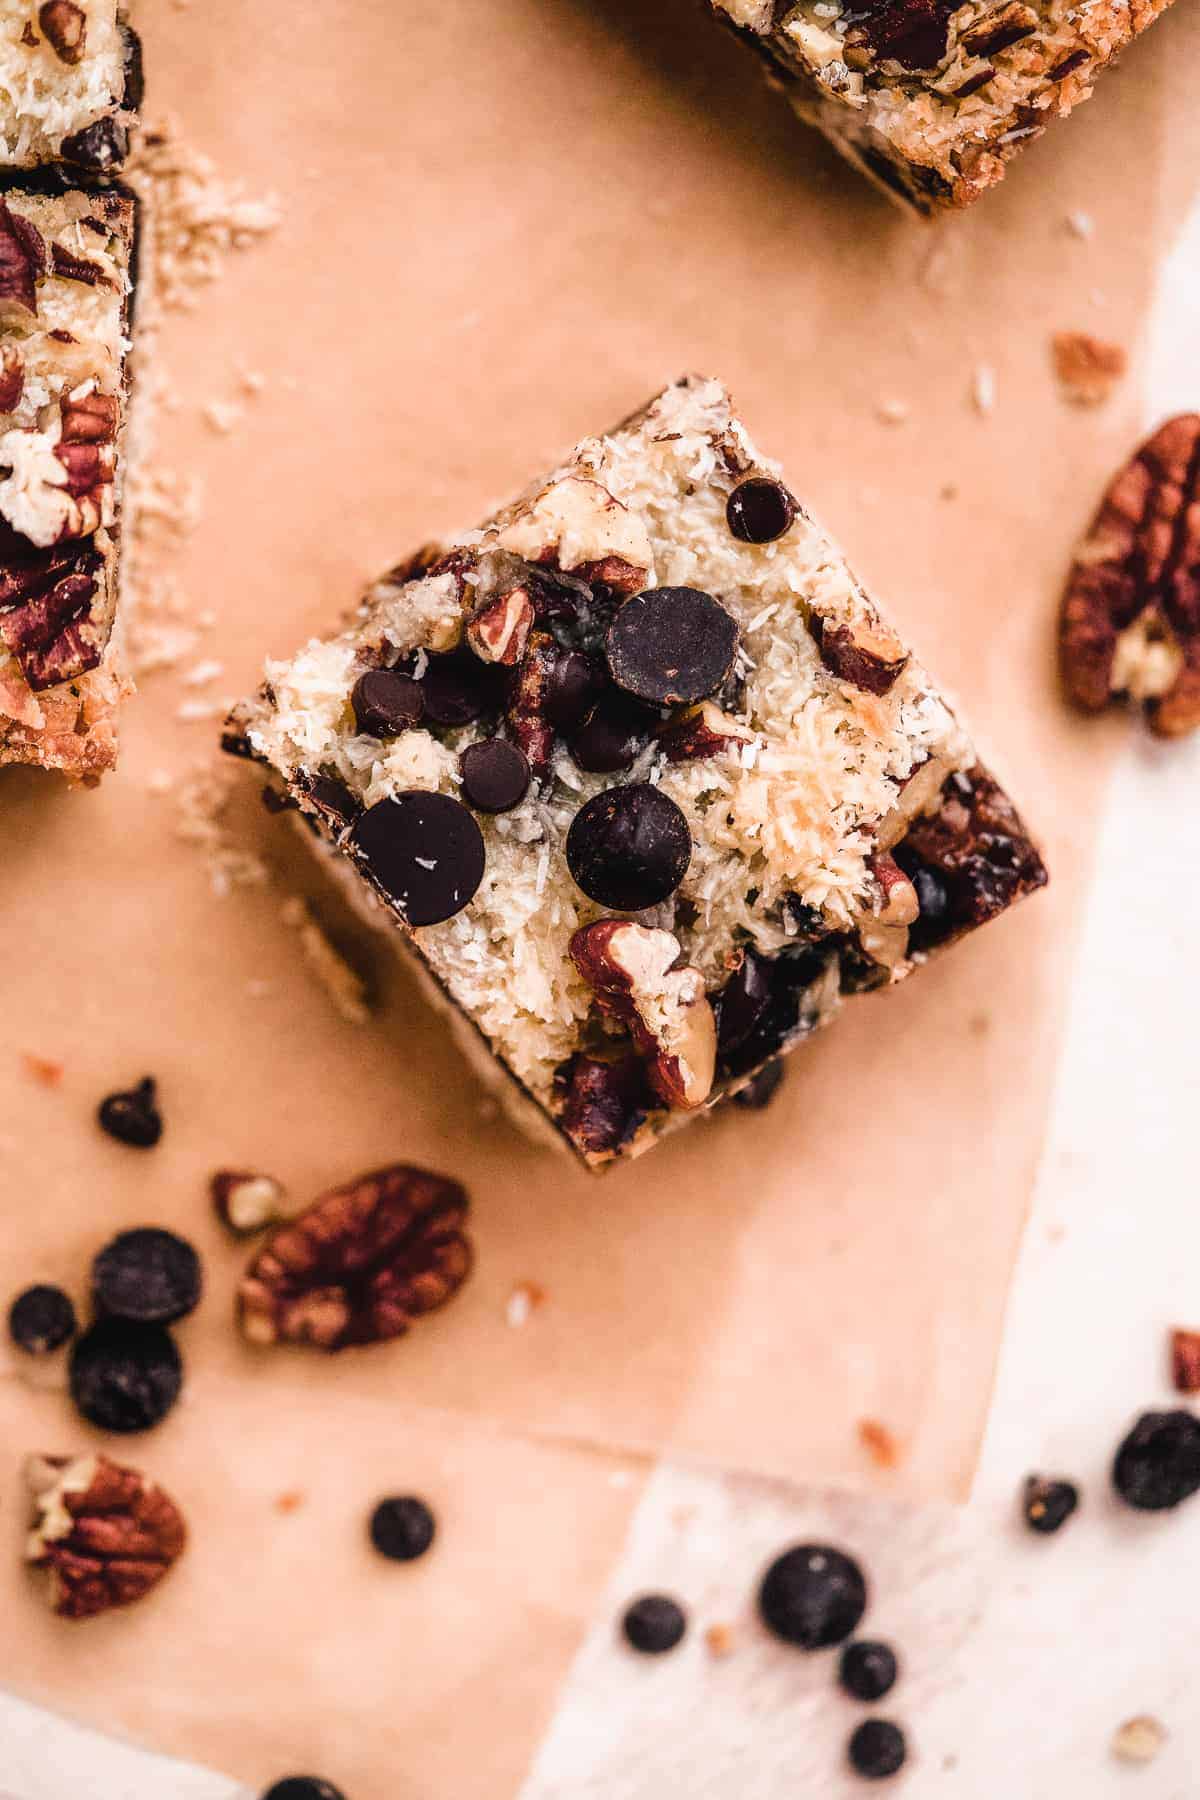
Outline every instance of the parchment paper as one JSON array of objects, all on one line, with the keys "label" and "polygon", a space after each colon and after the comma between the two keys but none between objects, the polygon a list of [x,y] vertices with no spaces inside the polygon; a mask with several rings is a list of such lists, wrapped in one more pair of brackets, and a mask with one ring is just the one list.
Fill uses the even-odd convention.
[{"label": "parchment paper", "polygon": [[[172,1581],[138,1611],[74,1630],[50,1619],[17,1568],[20,1454],[88,1442],[63,1399],[3,1382],[5,1602],[0,1608],[0,1679],[72,1711],[259,1781],[308,1764],[364,1800],[510,1793],[616,1551],[636,1487],[608,1479],[659,1449],[776,1475],[884,1483],[896,1495],[963,1494],[977,1453],[1011,1264],[1037,1159],[1096,803],[1118,725],[1078,726],[1059,709],[1051,673],[1053,608],[1072,542],[1135,428],[1137,338],[1171,216],[1172,122],[1192,101],[1167,75],[1197,49],[1194,17],[1172,16],[972,214],[931,230],[896,216],[762,90],[754,65],[687,0],[460,0],[431,9],[401,0],[212,0],[142,5],[153,107],[171,106],[225,170],[282,196],[283,226],[165,333],[175,406],[159,423],[160,455],[205,481],[205,517],[178,565],[231,694],[254,683],[262,658],[329,626],[365,580],[421,540],[479,517],[583,434],[620,417],[684,367],[727,379],[752,427],[946,683],[1047,845],[1053,888],[893,994],[853,1002],[834,1031],[794,1056],[783,1096],[766,1116],[730,1112],[597,1184],[489,1117],[446,1036],[389,957],[347,919],[292,833],[260,811],[249,774],[228,826],[274,862],[274,883],[214,900],[201,857],[173,839],[174,799],[148,782],[210,760],[214,723],[180,723],[178,677],[152,676],[127,714],[123,769],[96,794],[71,794],[23,772],[3,781],[5,1288],[57,1278],[79,1291],[90,1254],[124,1223],[173,1223],[206,1252],[210,1294],[181,1336],[191,1371],[187,1402],[154,1436],[118,1447],[172,1486],[192,1519],[194,1547]],[[268,1168],[302,1196],[395,1156],[451,1169],[473,1192],[479,1271],[456,1305],[393,1348],[333,1359],[244,1351],[228,1322],[241,1255],[208,1218],[204,1182],[218,1165]],[[277,919],[282,898],[302,890],[373,973],[380,1009],[369,1027],[338,1020]],[[1135,372],[1102,412],[1070,410],[1054,390],[1047,339],[1058,327],[1090,329],[1135,351]],[[381,1568],[362,1547],[362,1519],[379,1491],[425,1491],[444,1522],[436,1556],[416,1569]],[[168,1131],[144,1157],[101,1138],[91,1120],[99,1095],[150,1071],[160,1080]],[[228,437],[200,417],[248,368],[267,383]],[[877,1471],[857,1440],[861,1417],[883,1421],[902,1449],[896,1470]],[[532,1280],[547,1298],[521,1330],[505,1322],[509,1294]],[[39,1086],[19,1061],[26,1050],[64,1063],[61,1086]],[[972,404],[980,364],[995,372],[994,410]],[[1095,221],[1090,242],[1064,223],[1079,208]]]}]

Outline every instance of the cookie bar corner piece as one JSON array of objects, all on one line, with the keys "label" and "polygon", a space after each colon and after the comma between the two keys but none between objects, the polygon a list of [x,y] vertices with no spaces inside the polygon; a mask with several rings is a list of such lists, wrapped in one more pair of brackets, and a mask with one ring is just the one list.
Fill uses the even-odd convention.
[{"label": "cookie bar corner piece", "polygon": [[143,97],[141,45],[118,0],[4,0],[0,7],[0,166],[25,171],[62,166],[82,176],[107,176],[122,167],[129,149],[129,135]]},{"label": "cookie bar corner piece", "polygon": [[832,1018],[845,994],[889,985],[1044,882],[1045,868],[1024,826],[926,673],[769,461],[758,453],[717,381],[687,376],[609,434],[582,442],[562,465],[478,529],[407,561],[370,589],[352,627],[267,667],[264,688],[231,719],[225,747],[268,766],[273,805],[291,810],[317,834],[351,893],[410,950],[475,1061],[541,1126],[595,1170],[631,1157],[749,1083],[770,1062]]},{"label": "cookie bar corner piece", "polygon": [[32,764],[90,785],[116,762],[118,707],[129,686],[121,664],[116,612],[134,216],[134,199],[117,187],[25,186],[0,186],[0,764]]},{"label": "cookie bar corner piece", "polygon": [[1097,75],[1168,6],[1166,0],[965,0],[802,0],[707,0],[714,13],[757,50],[799,117],[821,130],[848,161],[901,203],[923,215],[966,205],[1002,179],[1011,158],[1058,118],[1091,96]]}]

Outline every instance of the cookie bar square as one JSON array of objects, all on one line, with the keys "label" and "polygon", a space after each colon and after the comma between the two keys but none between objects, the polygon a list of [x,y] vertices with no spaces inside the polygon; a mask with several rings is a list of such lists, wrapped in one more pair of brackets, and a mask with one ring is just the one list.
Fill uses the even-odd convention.
[{"label": "cookie bar square", "polygon": [[950,707],[823,533],[756,450],[717,381],[688,376],[607,436],[584,440],[561,467],[477,530],[421,552],[370,588],[349,628],[266,667],[266,685],[229,720],[225,747],[269,766],[274,804],[299,809],[356,895],[413,955],[477,1063],[530,1119],[597,1169],[643,1151],[666,1131],[730,1095],[835,1013],[843,995],[900,981],[939,949],[1045,883],[1044,865],[1012,804],[981,764]]},{"label": "cookie bar square", "polygon": [[1056,119],[1090,96],[1098,73],[1165,10],[1168,0],[966,0],[763,0],[707,0],[714,10],[761,54],[798,115],[824,133],[844,157],[893,196],[921,213],[967,205],[1002,178],[1011,158]]},{"label": "cookie bar square", "polygon": [[113,186],[90,191],[61,185],[52,176],[25,186],[11,181],[0,193],[0,764],[27,763],[58,770],[90,785],[116,761],[118,704],[126,688],[115,625],[135,214],[133,197]]},{"label": "cookie bar square", "polygon": [[116,0],[0,0],[0,166],[26,170],[60,163],[91,174],[106,174],[120,167],[127,155],[129,131],[142,100],[142,68],[139,40],[127,24]]}]

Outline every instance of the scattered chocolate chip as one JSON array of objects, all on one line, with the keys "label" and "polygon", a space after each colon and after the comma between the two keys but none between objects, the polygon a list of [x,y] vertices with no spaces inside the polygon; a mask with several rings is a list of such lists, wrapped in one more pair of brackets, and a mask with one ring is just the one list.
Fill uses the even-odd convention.
[{"label": "scattered chocolate chip", "polygon": [[162,1134],[163,1122],[156,1103],[156,1082],[148,1076],[142,1080],[135,1089],[115,1092],[104,1099],[98,1109],[98,1122],[103,1130],[117,1140],[132,1147],[149,1148],[157,1144]]},{"label": "scattered chocolate chip", "polygon": [[161,1228],[145,1227],[118,1234],[96,1257],[92,1270],[93,1291],[98,1314],[134,1322],[168,1324],[187,1316],[199,1303],[203,1283],[200,1259],[191,1245],[179,1236]]},{"label": "scattered chocolate chip", "polygon": [[183,1374],[181,1357],[168,1331],[160,1325],[135,1324],[121,1319],[103,1319],[78,1338],[71,1352],[69,1374],[71,1397],[83,1417],[101,1430],[128,1434],[150,1429],[163,1419],[179,1397]]},{"label": "scattered chocolate chip", "polygon": [[850,1738],[847,1753],[851,1765],[858,1774],[872,1780],[888,1778],[900,1771],[906,1759],[907,1749],[905,1737],[901,1729],[889,1721],[871,1718],[860,1725]]},{"label": "scattered chocolate chip", "polygon": [[1115,1490],[1126,1503],[1140,1510],[1162,1510],[1175,1507],[1200,1489],[1200,1420],[1183,1409],[1166,1412],[1147,1412],[1140,1416],[1119,1447],[1113,1465],[1112,1477]]},{"label": "scattered chocolate chip", "polygon": [[319,1777],[302,1775],[287,1777],[275,1783],[262,1795],[261,1800],[346,1800],[342,1791]]},{"label": "scattered chocolate chip", "polygon": [[24,1290],[13,1302],[10,1308],[8,1322],[10,1337],[19,1348],[34,1355],[47,1354],[60,1348],[74,1336],[76,1329],[76,1316],[72,1300],[63,1290],[53,1285],[39,1284]]},{"label": "scattered chocolate chip", "polygon": [[470,805],[480,811],[491,814],[509,812],[524,799],[530,787],[531,773],[527,759],[519,747],[507,740],[493,737],[478,741],[463,751],[459,763],[464,793]]},{"label": "scattered chocolate chip", "polygon": [[743,1109],[755,1111],[765,1110],[775,1098],[783,1082],[785,1071],[783,1059],[777,1058],[767,1063],[741,1088],[731,1096],[733,1103]]},{"label": "scattered chocolate chip", "polygon": [[351,702],[358,731],[379,739],[394,737],[418,724],[425,712],[426,696],[420,684],[407,675],[395,670],[375,669],[367,671],[358,678],[352,691]]},{"label": "scattered chocolate chip", "polygon": [[594,704],[606,682],[606,672],[596,659],[582,651],[568,650],[554,658],[547,672],[543,709],[546,717],[556,730],[569,731],[581,722]]},{"label": "scattered chocolate chip", "polygon": [[657,705],[677,705],[705,699],[721,686],[732,666],[738,643],[738,627],[731,614],[711,595],[690,587],[662,587],[639,594],[620,607],[607,633],[605,646],[610,672],[619,686],[641,700]]},{"label": "scattered chocolate chip", "polygon": [[641,783],[606,789],[586,803],[573,820],[567,837],[566,854],[571,874],[582,891],[599,904],[621,911],[638,911],[666,900],[681,883],[691,859],[692,840],[685,816],[677,804],[653,785]]},{"label": "scattered chocolate chip", "polygon": [[630,1646],[642,1654],[663,1654],[675,1648],[685,1635],[687,1623],[685,1613],[675,1600],[667,1596],[648,1594],[640,1597],[629,1606],[622,1619],[622,1630]]},{"label": "scattered chocolate chip", "polygon": [[486,852],[480,828],[468,809],[451,796],[424,790],[406,790],[367,809],[354,825],[352,841],[364,858],[369,871],[413,927],[432,925],[454,916],[470,903],[479,886],[485,870]]},{"label": "scattered chocolate chip", "polygon": [[775,541],[786,533],[794,521],[798,509],[794,498],[783,484],[771,478],[752,476],[740,482],[729,497],[726,509],[728,527],[733,536],[743,542],[760,545]]},{"label": "scattered chocolate chip", "polygon": [[1022,1495],[1022,1511],[1027,1527],[1040,1534],[1051,1534],[1058,1531],[1077,1507],[1079,1502],[1079,1489],[1069,1481],[1030,1475],[1025,1482]]},{"label": "scattered chocolate chip", "polygon": [[494,697],[495,680],[487,666],[469,653],[457,651],[430,657],[420,684],[424,695],[425,718],[433,724],[445,728],[457,728],[473,722],[486,710]]},{"label": "scattered chocolate chip", "polygon": [[371,1542],[382,1555],[391,1560],[406,1562],[417,1560],[428,1551],[434,1539],[436,1528],[434,1516],[427,1505],[419,1498],[407,1496],[383,1499],[372,1512],[369,1528]]},{"label": "scattered chocolate chip", "polygon": [[842,1652],[839,1663],[838,1679],[842,1688],[853,1697],[869,1703],[877,1701],[888,1693],[894,1685],[898,1675],[897,1658],[890,1646],[880,1641],[858,1640],[846,1645]]},{"label": "scattered chocolate chip", "polygon": [[867,1605],[867,1586],[859,1564],[842,1552],[830,1546],[803,1544],[791,1549],[772,1562],[763,1579],[758,1596],[759,1611],[768,1629],[782,1640],[811,1651],[842,1642],[856,1630]]},{"label": "scattered chocolate chip", "polygon": [[580,768],[590,773],[618,773],[629,769],[652,736],[655,721],[648,709],[630,697],[609,691],[592,709],[580,727],[569,739],[570,754]]},{"label": "scattered chocolate chip", "polygon": [[758,1025],[770,1001],[772,990],[770,961],[746,946],[740,964],[722,988],[717,1001],[719,1050],[724,1053],[742,1043]]}]

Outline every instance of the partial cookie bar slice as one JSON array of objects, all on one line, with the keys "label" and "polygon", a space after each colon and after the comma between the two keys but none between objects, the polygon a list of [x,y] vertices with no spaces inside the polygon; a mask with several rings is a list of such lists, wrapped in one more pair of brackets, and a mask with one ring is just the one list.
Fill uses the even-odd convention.
[{"label": "partial cookie bar slice", "polygon": [[821,130],[848,161],[903,203],[922,213],[967,205],[1002,178],[1012,157],[1057,118],[1091,96],[1097,75],[1165,10],[1170,0],[970,0],[803,0],[707,0],[713,11],[758,50],[799,117]]},{"label": "partial cookie bar slice", "polygon": [[1016,811],[983,766],[943,696],[746,433],[718,382],[689,376],[608,435],[583,442],[559,469],[477,530],[421,553],[370,589],[351,627],[267,668],[265,687],[230,719],[225,747],[269,766],[275,805],[293,808],[317,833],[353,896],[412,953],[479,1066],[520,1103],[515,1109],[597,1169],[641,1152],[665,1132],[748,1084],[763,1067],[833,1016],[843,994],[900,981],[935,951],[1045,883],[1045,868]]},{"label": "partial cookie bar slice", "polygon": [[122,167],[128,151],[129,134],[142,100],[142,68],[140,44],[115,0],[0,0],[0,162],[5,168],[27,170],[57,164],[104,176]]},{"label": "partial cookie bar slice", "polygon": [[59,188],[49,176],[43,184],[9,185],[0,196],[0,763],[38,764],[91,784],[116,761],[116,710],[126,688],[115,625],[135,214],[133,197],[118,188]]}]

